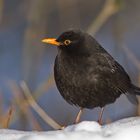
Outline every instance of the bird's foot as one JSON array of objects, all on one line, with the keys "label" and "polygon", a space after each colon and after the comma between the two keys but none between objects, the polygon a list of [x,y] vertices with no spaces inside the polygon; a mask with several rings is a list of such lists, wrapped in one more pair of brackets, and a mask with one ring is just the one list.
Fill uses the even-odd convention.
[{"label": "bird's foot", "polygon": [[101,125],[103,125],[102,119],[101,121],[100,118],[97,122]]},{"label": "bird's foot", "polygon": [[66,128],[65,124],[64,126],[61,126],[59,130],[62,130]]},{"label": "bird's foot", "polygon": [[80,118],[83,112],[83,108],[81,108],[77,115],[76,120],[75,119],[74,124],[78,124],[80,122]]},{"label": "bird's foot", "polygon": [[101,125],[103,124],[102,120],[104,109],[104,107],[102,107],[100,112],[99,115],[98,123]]}]

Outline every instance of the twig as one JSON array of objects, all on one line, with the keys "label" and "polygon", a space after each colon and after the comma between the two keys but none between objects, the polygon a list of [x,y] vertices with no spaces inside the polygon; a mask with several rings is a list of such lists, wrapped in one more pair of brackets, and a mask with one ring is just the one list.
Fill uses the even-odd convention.
[{"label": "twig", "polygon": [[96,34],[104,23],[113,15],[119,11],[119,7],[116,3],[116,0],[106,0],[106,1],[103,8],[97,17],[90,25],[87,30],[88,33]]},{"label": "twig", "polygon": [[0,23],[2,20],[3,13],[4,5],[4,1],[2,0],[0,0]]},{"label": "twig", "polygon": [[23,91],[21,91],[21,90],[18,86],[14,81],[9,81],[9,85],[10,85],[12,92],[10,93],[12,93],[14,97],[14,101],[17,105],[18,108],[19,106],[20,111],[20,113],[19,111],[21,118],[19,119],[24,119],[22,118],[26,115],[28,119],[28,122],[30,122],[32,126],[33,129],[36,130],[40,130],[38,131],[42,130],[42,129],[40,125],[32,113],[29,107],[30,105],[26,102],[28,101],[24,99],[22,95],[23,95]]},{"label": "twig", "polygon": [[10,127],[9,126],[10,121],[12,116],[13,111],[13,107],[11,106],[8,112],[8,116],[6,124],[6,128]]},{"label": "twig", "polygon": [[47,81],[45,81],[38,87],[37,88],[34,92],[34,98],[37,99],[39,99],[37,98],[43,94],[41,93],[48,91],[50,87],[51,88],[54,84],[54,80],[53,75],[52,73],[48,78]]},{"label": "twig", "polygon": [[8,128],[9,126],[12,115],[13,111],[13,107],[11,106],[8,111],[8,113],[6,117],[7,117],[5,123],[4,124],[4,128]]},{"label": "twig", "polygon": [[60,125],[56,122],[50,117],[48,116],[46,112],[44,112],[44,110],[37,104],[33,98],[29,89],[24,81],[22,82],[21,83],[21,87],[24,92],[24,94],[26,97],[30,105],[38,114],[43,120],[53,128],[56,129],[62,129],[62,126]]}]

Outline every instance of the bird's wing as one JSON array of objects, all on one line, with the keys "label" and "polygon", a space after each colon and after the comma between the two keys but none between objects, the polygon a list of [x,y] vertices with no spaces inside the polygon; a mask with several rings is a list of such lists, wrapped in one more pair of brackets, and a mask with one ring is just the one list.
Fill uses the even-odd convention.
[{"label": "bird's wing", "polygon": [[113,57],[106,52],[104,53],[100,53],[96,54],[96,57],[97,69],[100,73],[101,76],[106,79],[108,78],[111,86],[117,89],[118,91],[119,89],[122,93],[126,93],[131,83],[130,79],[128,75],[120,64],[116,61],[115,61]]},{"label": "bird's wing", "polygon": [[129,93],[129,89],[131,88],[131,81],[128,75],[124,69],[118,62],[114,60],[114,58],[107,53],[101,53],[99,58],[101,58],[103,62],[102,63],[103,65],[104,63],[106,68],[105,72],[103,69],[103,73],[104,71],[107,75],[111,75],[108,77],[111,77],[111,80],[110,80],[113,87],[120,91],[121,93],[125,93],[125,94],[128,99],[132,104],[137,105],[138,103],[138,101],[136,95],[134,94]]}]

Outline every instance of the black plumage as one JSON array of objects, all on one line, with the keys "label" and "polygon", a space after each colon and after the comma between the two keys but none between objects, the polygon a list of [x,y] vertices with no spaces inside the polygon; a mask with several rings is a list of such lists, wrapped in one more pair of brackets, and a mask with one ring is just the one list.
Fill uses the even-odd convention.
[{"label": "black plumage", "polygon": [[42,42],[50,43],[58,46],[58,53],[55,62],[54,73],[56,84],[60,93],[63,97],[68,103],[73,104],[82,108],[87,108],[91,109],[95,107],[103,107],[108,104],[113,103],[121,94],[125,94],[131,98],[135,97],[136,94],[140,95],[140,89],[132,84],[130,79],[128,75],[121,65],[116,61],[113,58],[92,36],[79,30],[71,30],[63,33],[56,39],[47,39]]}]

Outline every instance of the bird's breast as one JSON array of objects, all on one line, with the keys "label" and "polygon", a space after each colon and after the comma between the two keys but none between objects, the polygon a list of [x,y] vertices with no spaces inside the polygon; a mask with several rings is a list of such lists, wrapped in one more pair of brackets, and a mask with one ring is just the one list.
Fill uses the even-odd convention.
[{"label": "bird's breast", "polygon": [[89,77],[90,73],[89,75],[89,70],[90,68],[86,62],[86,58],[79,58],[78,56],[72,57],[67,56],[65,57],[60,57],[62,58],[57,57],[56,59],[55,66],[56,71],[55,73],[56,77],[58,75],[62,78],[66,85],[67,84],[72,85],[79,86],[83,84],[85,84],[83,83],[87,81],[85,80]]}]

